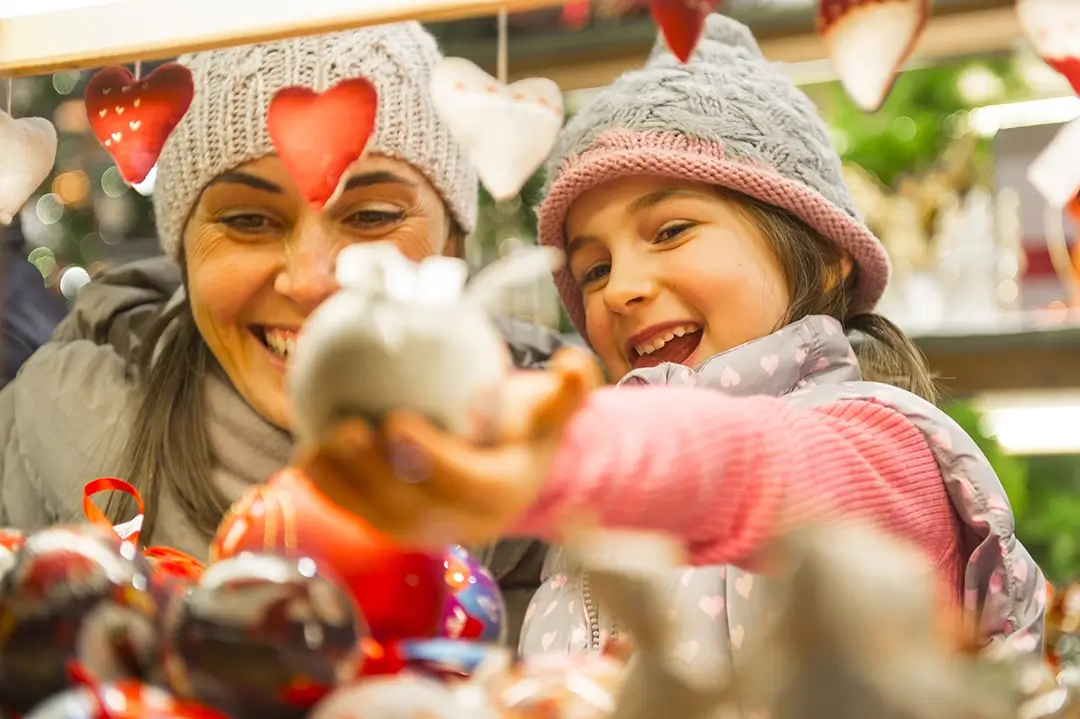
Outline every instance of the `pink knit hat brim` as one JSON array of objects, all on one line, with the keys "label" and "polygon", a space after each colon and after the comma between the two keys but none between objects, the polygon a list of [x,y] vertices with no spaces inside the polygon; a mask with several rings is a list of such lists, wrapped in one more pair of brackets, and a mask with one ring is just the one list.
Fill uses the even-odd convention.
[{"label": "pink knit hat brim", "polygon": [[[885,248],[865,225],[804,184],[785,178],[768,166],[728,157],[721,145],[692,139],[675,133],[614,131],[605,134],[586,152],[563,163],[538,211],[538,231],[540,244],[565,249],[566,241],[564,230],[566,217],[573,203],[589,190],[618,177],[648,175],[697,181],[732,189],[797,215],[813,228],[848,252],[859,271],[851,313],[871,312],[884,293],[890,274],[890,264]],[[566,268],[555,272],[555,282],[572,321],[580,334],[586,338],[585,321],[580,289]]]}]

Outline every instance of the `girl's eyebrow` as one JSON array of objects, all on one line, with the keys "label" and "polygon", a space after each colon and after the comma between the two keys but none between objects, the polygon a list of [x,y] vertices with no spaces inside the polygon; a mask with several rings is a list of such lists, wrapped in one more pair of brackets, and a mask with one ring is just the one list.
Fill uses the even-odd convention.
[{"label": "girl's eyebrow", "polygon": [[645,194],[637,198],[627,206],[626,215],[632,215],[657,205],[670,199],[681,198],[695,198],[699,199],[705,196],[703,193],[692,190],[674,188],[670,188]]},{"label": "girl's eyebrow", "polygon": [[583,249],[588,245],[599,242],[599,238],[594,235],[578,235],[567,242],[565,256],[566,254],[566,264],[569,265],[570,260],[575,253]]}]

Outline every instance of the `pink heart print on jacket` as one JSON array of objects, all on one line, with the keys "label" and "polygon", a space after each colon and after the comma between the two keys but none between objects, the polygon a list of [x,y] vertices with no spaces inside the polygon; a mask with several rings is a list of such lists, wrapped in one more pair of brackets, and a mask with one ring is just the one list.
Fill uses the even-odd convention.
[{"label": "pink heart print on jacket", "polygon": [[[898,411],[923,433],[941,471],[949,496],[964,530],[963,609],[977,619],[984,635],[996,641],[1008,641],[1021,651],[1041,651],[1045,593],[1044,575],[1015,536],[1011,508],[1002,485],[974,441],[940,409],[908,392],[888,385],[863,381],[854,350],[840,323],[831,317],[809,316],[767,336],[710,358],[698,371],[674,363],[631,372],[619,384],[695,386],[732,395],[773,395],[806,409],[846,400],[873,401]],[[679,636],[674,651],[695,674],[714,675],[738,661],[742,649],[764,633],[767,579],[730,565],[681,569],[669,578],[673,612]],[[598,651],[618,629],[617,624],[593,598],[588,577],[572,565],[558,548],[550,549],[545,565],[542,584],[527,610],[519,648],[524,653]]]}]

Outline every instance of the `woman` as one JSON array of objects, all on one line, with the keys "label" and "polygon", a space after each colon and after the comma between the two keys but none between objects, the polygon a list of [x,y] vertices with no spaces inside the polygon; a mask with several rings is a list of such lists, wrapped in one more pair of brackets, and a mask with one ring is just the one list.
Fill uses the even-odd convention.
[{"label": "woman", "polygon": [[[123,476],[138,487],[147,504],[142,536],[148,544],[172,546],[201,559],[227,507],[244,492],[290,462],[290,404],[283,383],[285,363],[303,320],[336,289],[333,272],[337,251],[352,242],[391,241],[413,260],[433,254],[456,254],[475,221],[477,198],[475,173],[432,106],[427,85],[440,56],[435,41],[416,23],[407,23],[196,54],[181,60],[194,74],[196,99],[160,154],[154,202],[159,236],[168,257],[121,268],[87,287],[51,342],[36,353],[0,398],[0,525],[26,530],[81,520],[84,483],[101,475]],[[377,87],[381,105],[368,153],[347,172],[344,192],[321,212],[310,210],[275,153],[265,125],[268,104],[278,89],[299,84],[322,90],[342,80],[366,75]],[[519,541],[487,557],[506,588],[511,611],[524,606],[537,583],[541,549]],[[545,360],[558,342],[534,329],[508,329],[511,348],[522,365]],[[110,501],[112,520],[131,519],[130,507]]]}]

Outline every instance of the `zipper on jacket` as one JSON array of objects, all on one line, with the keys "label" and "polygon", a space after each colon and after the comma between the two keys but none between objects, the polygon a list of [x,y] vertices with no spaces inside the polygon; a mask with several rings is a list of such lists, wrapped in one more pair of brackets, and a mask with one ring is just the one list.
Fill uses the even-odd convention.
[{"label": "zipper on jacket", "polygon": [[[598,652],[602,649],[601,642],[601,632],[599,610],[592,593],[591,585],[588,574],[583,571],[581,578],[583,601],[588,626],[589,640],[588,651]],[[618,641],[618,627],[613,622],[609,639],[609,644]]]}]

